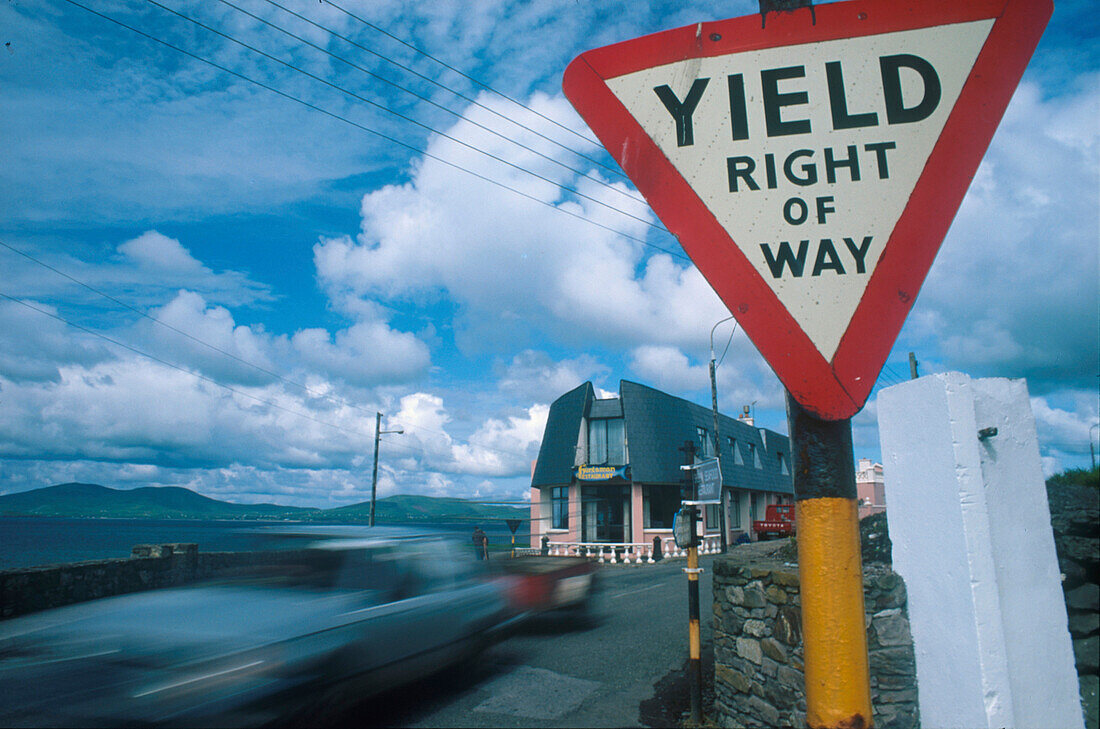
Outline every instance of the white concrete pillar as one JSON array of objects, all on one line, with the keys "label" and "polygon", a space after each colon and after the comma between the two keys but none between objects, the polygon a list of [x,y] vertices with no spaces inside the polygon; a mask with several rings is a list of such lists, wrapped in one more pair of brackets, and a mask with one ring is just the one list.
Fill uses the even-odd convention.
[{"label": "white concrete pillar", "polygon": [[947,727],[1083,728],[1079,691],[1051,527],[1034,421],[1024,380],[991,379],[975,380],[957,372],[927,376],[882,390],[877,403],[886,488],[887,516],[895,570],[905,579],[916,658],[921,724],[929,729]]}]

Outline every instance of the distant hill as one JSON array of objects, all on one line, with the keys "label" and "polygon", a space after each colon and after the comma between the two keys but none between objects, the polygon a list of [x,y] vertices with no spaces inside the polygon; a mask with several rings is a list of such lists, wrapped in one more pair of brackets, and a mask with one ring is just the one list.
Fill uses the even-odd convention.
[{"label": "distant hill", "polygon": [[[437,522],[453,520],[464,520],[518,518],[525,518],[530,514],[526,508],[519,509],[509,506],[481,504],[460,499],[409,495],[396,495],[378,500],[376,507],[376,520],[388,523],[399,522]],[[369,517],[370,502],[364,502],[356,504],[325,510],[319,516],[327,520],[352,521],[367,521]]]},{"label": "distant hill", "polygon": [[[181,487],[145,487],[128,490],[115,489],[96,484],[67,483],[13,494],[0,495],[0,516],[38,516],[84,518],[132,518],[230,520],[271,520],[364,522],[369,519],[370,503],[366,502],[327,510],[266,504],[240,504],[213,499]],[[528,511],[507,506],[480,504],[452,498],[400,495],[378,500],[376,507],[376,521],[385,523],[434,522],[461,520],[524,518]]]}]

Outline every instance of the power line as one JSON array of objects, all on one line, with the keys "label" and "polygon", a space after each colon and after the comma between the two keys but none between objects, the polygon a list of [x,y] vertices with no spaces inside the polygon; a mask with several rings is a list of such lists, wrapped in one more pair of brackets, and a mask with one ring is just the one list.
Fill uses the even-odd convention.
[{"label": "power line", "polygon": [[[178,365],[143,351],[138,348],[108,336],[103,333],[76,323],[56,314],[0,291],[0,297],[44,315],[71,327],[101,339],[161,365],[204,381],[234,394],[287,413],[310,420],[324,426],[353,436],[366,437],[374,437],[365,432],[353,430],[318,418],[306,413],[292,409],[225,384],[211,377]],[[387,441],[388,446],[425,456],[429,454],[426,448],[406,445],[397,441]],[[495,450],[484,446],[474,446],[490,450]],[[511,455],[527,455],[515,452]]]},{"label": "power line", "polygon": [[690,262],[686,255],[667,249],[611,227],[517,189],[440,157],[426,150],[421,150],[414,146],[328,110],[192,52],[143,31],[115,18],[90,8],[75,0],[64,0],[68,3],[154,42],[289,100],[378,137],[384,140],[465,173],[483,181],[571,217],[672,256]]},{"label": "power line", "polygon": [[[375,31],[380,33],[466,79],[478,86],[528,111],[588,143],[598,144],[596,141],[578,132],[510,97],[415,46],[343,8],[330,0],[320,0]],[[624,173],[618,170],[612,170],[617,174],[625,178]]]},{"label": "power line", "polygon": [[97,337],[117,346],[169,368],[182,372],[226,390],[230,392],[282,411],[308,419],[317,423],[352,435],[368,437],[366,433],[354,431],[317,418],[308,414],[293,410],[219,382],[213,378],[190,370],[145,352],[133,346],[115,339],[95,330],[70,321],[56,314],[0,291],[1,297],[79,330]]},{"label": "power line", "polygon": [[724,359],[732,341],[732,339],[737,329],[737,323],[735,320],[733,326],[725,348],[721,357],[718,362],[716,366],[720,366]]},{"label": "power line", "polygon": [[[246,366],[268,375],[285,384],[298,388],[310,396],[321,399],[371,415],[375,412],[361,407],[341,397],[319,392],[250,361],[244,359],[157,318],[68,274],[45,262],[1,240],[1,246],[110,301],[215,352],[230,358]],[[526,452],[513,451],[467,442],[458,445],[468,445],[504,455],[526,457]],[[400,423],[409,429],[435,433],[443,435],[454,441],[453,436],[445,432],[407,423]],[[157,361],[161,361],[152,356],[120,343],[119,346],[127,347],[134,351]],[[101,336],[92,331],[71,323],[84,331]],[[30,308],[34,308],[20,300],[12,299]],[[403,446],[407,450],[417,452],[417,449]],[[34,309],[50,316],[54,316],[43,310]],[[69,324],[68,321],[55,316],[54,318]],[[214,384],[231,389],[215,381],[211,380]],[[175,367],[190,374],[191,370]],[[418,450],[422,453],[427,453],[422,449]]]},{"label": "power line", "polygon": [[[354,63],[232,3],[227,0],[218,0],[248,16],[376,79],[480,128],[580,176],[593,181],[635,202],[645,204],[644,199],[620,189],[599,178],[575,168],[486,126],[465,117],[449,108]],[[264,0],[270,4],[324,32],[451,93],[457,97],[488,112],[505,121],[529,132],[571,153],[626,179],[622,172],[616,170],[529,127],[490,108],[452,88],[418,72],[290,9],[272,0]]]},{"label": "power line", "polygon": [[276,57],[262,50],[176,10],[168,7],[155,0],[145,1],[205,30],[261,56],[347,95],[357,100],[464,147],[468,149],[549,184],[553,185],[589,201],[663,232],[667,232],[662,226],[647,219],[632,214],[526,168],[435,128],[314,74],[300,67]]}]

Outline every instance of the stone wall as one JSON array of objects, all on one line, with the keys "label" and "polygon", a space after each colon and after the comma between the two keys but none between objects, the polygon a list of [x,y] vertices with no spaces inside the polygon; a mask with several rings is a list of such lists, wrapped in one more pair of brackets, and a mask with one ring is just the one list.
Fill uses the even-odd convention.
[{"label": "stone wall", "polygon": [[1055,543],[1060,570],[1064,576],[1062,584],[1066,603],[1068,622],[1079,681],[1087,729],[1098,729],[1098,694],[1100,687],[1100,587],[1100,541],[1096,536],[1096,526],[1100,519],[1100,491],[1094,486],[1056,482],[1051,481],[1047,488]]},{"label": "stone wall", "polygon": [[299,559],[302,553],[295,551],[244,552],[199,552],[196,544],[135,545],[131,558],[91,561],[51,566],[0,571],[0,620],[42,610],[100,598],[158,588],[178,586],[200,580],[227,576],[253,570],[258,567],[279,565]]},{"label": "stone wall", "polygon": [[[806,725],[798,568],[780,561],[761,560],[757,554],[736,549],[714,561],[714,582],[715,722],[722,727],[778,727]],[[864,593],[875,727],[882,729],[901,729],[919,726],[915,662],[906,609],[906,590],[901,578],[884,565],[874,564],[864,568]]]}]

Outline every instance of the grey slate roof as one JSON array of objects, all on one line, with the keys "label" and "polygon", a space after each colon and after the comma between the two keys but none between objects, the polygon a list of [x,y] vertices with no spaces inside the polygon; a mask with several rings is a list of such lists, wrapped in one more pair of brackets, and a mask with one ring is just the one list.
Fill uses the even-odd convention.
[{"label": "grey slate roof", "polygon": [[594,389],[590,381],[585,383],[559,397],[551,406],[532,481],[533,486],[565,485],[571,482],[581,422],[589,403],[595,399]]},{"label": "grey slate roof", "polygon": [[[532,485],[538,487],[571,483],[577,442],[583,417],[614,417],[619,407],[624,418],[632,480],[654,484],[680,484],[683,477],[680,467],[684,462],[684,453],[678,450],[687,441],[696,441],[697,427],[704,427],[713,438],[713,415],[710,409],[640,384],[624,380],[620,384],[619,400],[596,400],[591,383],[587,383],[558,398],[551,407]],[[728,487],[770,491],[789,494],[793,491],[790,474],[781,474],[778,454],[782,453],[789,472],[790,464],[789,442],[787,436],[768,430],[759,429],[727,416],[719,414],[720,443],[719,448],[724,484]],[[732,436],[741,452],[743,465],[735,465],[728,440]],[[755,469],[749,448],[750,444],[756,446],[762,467]]]}]

